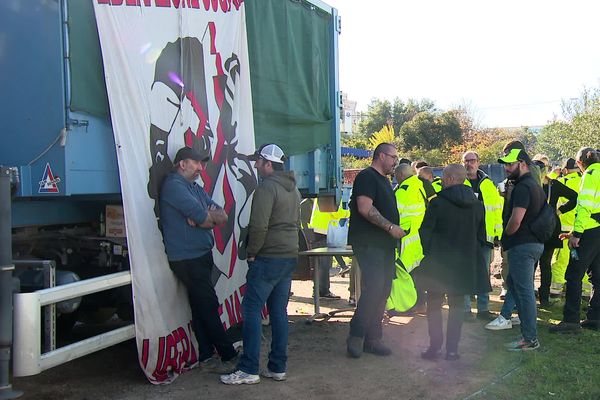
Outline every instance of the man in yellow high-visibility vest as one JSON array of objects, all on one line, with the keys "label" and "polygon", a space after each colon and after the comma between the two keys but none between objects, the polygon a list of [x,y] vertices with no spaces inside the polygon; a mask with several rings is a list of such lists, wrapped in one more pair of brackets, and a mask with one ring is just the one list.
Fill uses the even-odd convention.
[{"label": "man in yellow high-visibility vest", "polygon": [[[485,210],[486,244],[483,250],[484,258],[484,263],[482,267],[486,270],[486,275],[489,281],[489,270],[492,257],[494,244],[502,235],[502,213],[503,201],[493,181],[480,169],[480,162],[478,154],[473,151],[468,151],[463,154],[462,158],[463,164],[467,171],[467,178],[464,185],[471,187],[477,198],[483,203]],[[489,311],[489,293],[477,293],[477,319],[492,320],[497,316]],[[468,320],[474,319],[471,310],[470,296],[465,296],[465,318]]]},{"label": "man in yellow high-visibility vest", "polygon": [[[552,274],[552,279],[550,291],[551,297],[556,298],[561,296],[564,287],[566,270],[570,257],[570,250],[568,247],[568,240],[563,240],[563,247],[559,249],[555,252],[553,262],[551,266]],[[582,174],[576,164],[576,159],[570,158],[563,164],[563,176],[557,179],[563,184],[578,193]],[[573,230],[576,213],[576,209],[572,209],[571,211],[558,214],[561,222],[561,231],[567,233]],[[589,294],[592,289],[586,274],[583,281],[583,292]],[[557,210],[560,211],[560,207],[567,202],[565,198],[560,198]]]},{"label": "man in yellow high-visibility vest", "polygon": [[[402,266],[396,266],[397,269],[402,267],[409,273],[419,265],[423,257],[423,250],[421,244],[419,233],[419,229],[423,220],[427,203],[427,196],[424,188],[423,183],[415,173],[414,169],[408,164],[399,164],[395,170],[395,176],[398,184],[395,190],[396,203],[399,215],[399,221],[398,225],[407,233],[401,240],[401,248],[400,252],[396,254],[396,259],[401,261]],[[400,311],[405,311],[395,306],[405,304],[400,297],[404,294],[393,288],[385,309]],[[416,307],[425,306],[424,292],[420,291],[417,283],[418,302]]]},{"label": "man in yellow high-visibility vest", "polygon": [[[317,198],[314,200],[311,217],[308,227],[313,229],[315,235],[315,239],[313,245],[316,247],[323,247],[327,246],[327,233],[330,221],[334,220],[338,221],[343,218],[349,218],[350,212],[343,208],[341,203],[337,211],[333,212],[324,212],[320,211]],[[332,264],[332,256],[322,256],[318,257],[319,289],[319,297],[327,299],[340,299],[340,296],[335,294],[330,291],[330,277],[329,275]]]}]

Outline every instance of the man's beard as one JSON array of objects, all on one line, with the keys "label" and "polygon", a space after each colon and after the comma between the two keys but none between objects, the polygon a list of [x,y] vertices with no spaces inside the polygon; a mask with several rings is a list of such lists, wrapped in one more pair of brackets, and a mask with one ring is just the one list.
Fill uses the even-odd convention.
[{"label": "man's beard", "polygon": [[511,180],[516,180],[519,176],[519,169],[517,168],[509,174],[507,176],[508,179]]}]

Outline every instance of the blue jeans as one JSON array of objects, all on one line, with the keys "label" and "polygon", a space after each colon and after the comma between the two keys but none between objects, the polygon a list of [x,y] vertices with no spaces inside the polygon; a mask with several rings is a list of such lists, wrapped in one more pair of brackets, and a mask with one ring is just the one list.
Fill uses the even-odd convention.
[{"label": "blue jeans", "polygon": [[[478,313],[483,312],[489,311],[489,292],[485,293],[475,293],[477,297],[476,301],[477,303],[477,309]],[[489,266],[490,266],[493,249],[491,249],[486,246],[482,250],[484,257],[484,262],[483,267],[486,272],[485,272],[489,277]],[[464,312],[471,312],[471,295],[464,295]]]},{"label": "blue jeans", "polygon": [[266,302],[270,318],[272,334],[271,350],[269,356],[268,369],[273,372],[280,373],[286,371],[288,335],[288,324],[287,307],[293,272],[297,265],[297,258],[277,258],[257,257],[254,261],[249,264],[246,280],[246,290],[242,301],[243,329],[243,339],[244,351],[238,364],[238,369],[249,374],[258,374],[262,331],[261,310]]},{"label": "blue jeans", "polygon": [[513,310],[516,308],[516,302],[511,290],[507,289],[504,302],[502,306],[500,314],[506,319],[510,320],[511,319]]},{"label": "blue jeans", "polygon": [[540,243],[528,243],[515,246],[507,251],[509,270],[507,279],[508,289],[508,293],[512,292],[521,322],[521,332],[524,339],[530,341],[537,339],[537,328],[536,324],[537,312],[534,288],[534,269],[544,249],[544,245]]}]

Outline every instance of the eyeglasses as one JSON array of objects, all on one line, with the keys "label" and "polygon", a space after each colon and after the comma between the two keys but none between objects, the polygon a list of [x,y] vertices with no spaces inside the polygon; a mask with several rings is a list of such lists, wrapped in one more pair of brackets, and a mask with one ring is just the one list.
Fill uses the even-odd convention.
[{"label": "eyeglasses", "polygon": [[395,160],[398,160],[398,155],[389,154],[389,153],[384,152],[382,153],[390,157]]},{"label": "eyeglasses", "polygon": [[478,161],[478,159],[466,159],[462,162],[467,163],[474,163]]}]

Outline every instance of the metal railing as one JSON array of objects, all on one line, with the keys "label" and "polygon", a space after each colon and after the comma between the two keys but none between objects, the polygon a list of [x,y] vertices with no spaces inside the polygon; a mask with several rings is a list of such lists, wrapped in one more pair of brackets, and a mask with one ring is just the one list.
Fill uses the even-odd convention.
[{"label": "metal railing", "polygon": [[131,284],[131,275],[129,271],[124,271],[116,273],[40,290],[29,293],[18,293],[13,296],[14,308],[13,373],[15,377],[35,375],[45,370],[83,356],[103,349],[135,337],[135,328],[133,324],[110,331],[58,348],[53,348],[49,351],[42,353],[41,335],[42,317],[41,308],[67,300]]}]

